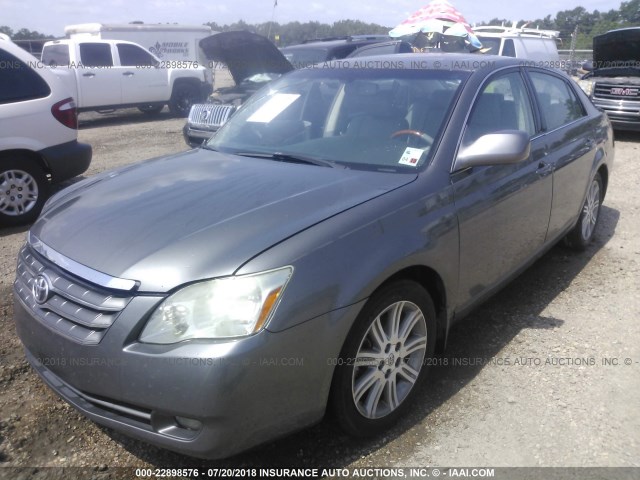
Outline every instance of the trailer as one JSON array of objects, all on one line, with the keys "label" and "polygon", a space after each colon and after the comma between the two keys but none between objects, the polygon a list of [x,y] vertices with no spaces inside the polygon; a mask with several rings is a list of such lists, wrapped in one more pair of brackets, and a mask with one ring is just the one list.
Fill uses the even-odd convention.
[{"label": "trailer", "polygon": [[120,24],[87,23],[66,26],[64,31],[66,36],[71,39],[77,39],[91,37],[103,40],[123,40],[137,43],[162,60],[167,61],[185,61],[200,62],[203,66],[208,62],[199,46],[199,41],[215,33],[210,27],[203,25],[157,24],[144,24],[140,23]]}]

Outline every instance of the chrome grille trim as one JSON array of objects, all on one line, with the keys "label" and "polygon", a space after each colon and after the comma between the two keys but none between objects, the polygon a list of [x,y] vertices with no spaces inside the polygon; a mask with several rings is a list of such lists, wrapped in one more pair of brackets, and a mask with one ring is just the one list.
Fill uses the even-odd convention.
[{"label": "chrome grille trim", "polygon": [[202,127],[209,129],[213,127],[216,129],[222,126],[236,109],[236,107],[232,105],[210,104],[196,104],[191,107],[188,119],[189,124],[195,128]]},{"label": "chrome grille trim", "polygon": [[124,279],[111,276],[85,266],[61,254],[42,242],[33,234],[29,232],[27,238],[27,243],[38,253],[63,269],[73,274],[90,282],[109,289],[123,290],[130,291],[140,286],[135,280]]},{"label": "chrome grille trim", "polygon": [[[126,306],[132,297],[117,294],[74,278],[34,252],[27,245],[22,248],[18,259],[17,272],[14,288],[17,296],[34,317],[50,329],[81,344],[94,345],[99,343],[108,329],[114,322],[119,314]],[[38,276],[44,276],[50,285],[49,295],[42,304],[37,303],[33,294],[33,284]]]},{"label": "chrome grille trim", "polygon": [[[636,101],[640,101],[640,85],[626,85],[597,82],[594,87],[594,97],[605,99],[616,100]],[[619,89],[621,93],[616,93]]]}]

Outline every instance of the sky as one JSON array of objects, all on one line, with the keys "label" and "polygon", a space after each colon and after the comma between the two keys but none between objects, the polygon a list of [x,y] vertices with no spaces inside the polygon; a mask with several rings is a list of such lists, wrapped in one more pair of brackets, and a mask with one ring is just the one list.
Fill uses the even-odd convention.
[{"label": "sky", "polygon": [[[229,24],[241,19],[249,23],[263,23],[273,19],[280,23],[314,21],[328,24],[338,20],[353,19],[394,27],[415,11],[427,4],[430,0],[374,0],[367,4],[362,0],[277,0],[278,6],[274,8],[274,0],[92,0],[0,0],[0,25],[7,25],[15,31],[21,28],[25,28],[56,36],[63,36],[65,25],[81,23],[126,23],[137,20],[147,23],[174,23],[199,25],[212,20],[220,25]],[[449,0],[463,14],[469,23],[487,21],[497,17],[513,20],[542,18],[550,14],[553,18],[557,12],[581,6],[590,12],[594,10],[606,11],[619,6],[620,0],[549,0],[545,2],[529,0],[506,1],[502,0]]]}]

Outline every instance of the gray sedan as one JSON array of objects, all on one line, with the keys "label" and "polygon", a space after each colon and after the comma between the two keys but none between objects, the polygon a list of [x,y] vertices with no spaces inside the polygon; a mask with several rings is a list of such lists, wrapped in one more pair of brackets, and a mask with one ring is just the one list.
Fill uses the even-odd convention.
[{"label": "gray sedan", "polygon": [[559,72],[524,65],[512,58],[464,55],[408,54],[343,61],[289,73],[255,94],[203,148],[102,174],[71,186],[49,200],[20,254],[15,289],[15,322],[29,362],[54,391],[94,421],[164,448],[200,457],[222,458],[317,422],[330,410],[347,432],[357,436],[374,435],[391,426],[412,404],[435,353],[445,347],[450,327],[562,239],[580,251],[593,240],[614,157],[611,125],[569,78]]}]

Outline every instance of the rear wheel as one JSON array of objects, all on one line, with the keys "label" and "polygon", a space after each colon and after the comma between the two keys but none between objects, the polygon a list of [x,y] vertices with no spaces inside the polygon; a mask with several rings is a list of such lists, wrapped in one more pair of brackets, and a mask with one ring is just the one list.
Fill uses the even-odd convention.
[{"label": "rear wheel", "polygon": [[174,115],[182,117],[187,117],[192,105],[200,100],[200,95],[197,88],[193,85],[189,83],[182,83],[175,86],[174,87],[171,99],[169,103],[169,109]]},{"label": "rear wheel", "polygon": [[358,317],[344,345],[334,376],[331,399],[337,419],[345,431],[356,436],[369,436],[379,433],[393,425],[407,408],[427,370],[427,359],[433,356],[435,348],[436,319],[434,305],[427,291],[416,282],[403,280],[387,285],[372,296]]},{"label": "rear wheel", "polygon": [[18,225],[33,222],[39,214],[49,194],[49,183],[42,168],[28,156],[20,155],[0,157],[0,225]]},{"label": "rear wheel", "polygon": [[604,194],[603,184],[600,174],[597,172],[588,189],[587,194],[578,222],[571,232],[566,236],[565,241],[570,247],[580,251],[584,250],[593,240],[598,223],[601,205]]}]

